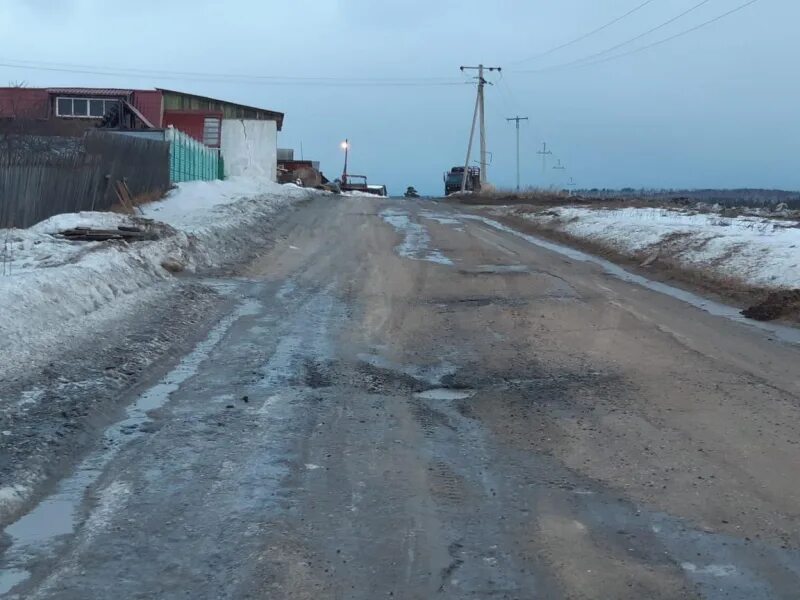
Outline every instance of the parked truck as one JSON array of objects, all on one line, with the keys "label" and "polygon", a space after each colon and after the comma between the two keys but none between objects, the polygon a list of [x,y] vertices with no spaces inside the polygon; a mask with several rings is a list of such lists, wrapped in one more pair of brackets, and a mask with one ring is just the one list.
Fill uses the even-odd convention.
[{"label": "parked truck", "polygon": [[[462,166],[455,166],[444,176],[445,190],[445,196],[462,190],[462,181],[465,175],[465,168]],[[481,190],[480,172],[480,167],[469,167],[466,174],[465,191],[478,192]]]}]

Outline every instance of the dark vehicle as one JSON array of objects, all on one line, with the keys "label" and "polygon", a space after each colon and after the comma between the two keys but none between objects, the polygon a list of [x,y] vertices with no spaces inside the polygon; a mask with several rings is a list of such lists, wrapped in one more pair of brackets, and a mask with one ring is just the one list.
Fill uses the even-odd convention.
[{"label": "dark vehicle", "polygon": [[[462,190],[462,181],[464,177],[464,167],[460,167],[456,166],[451,168],[450,172],[444,175],[445,191],[445,196]],[[464,188],[465,191],[477,192],[481,190],[480,173],[480,167],[469,167],[466,176],[466,184]]]},{"label": "dark vehicle", "polygon": [[404,194],[404,197],[411,198],[418,198],[421,196],[413,186],[409,186]]},{"label": "dark vehicle", "polygon": [[387,196],[388,192],[386,186],[382,185],[369,185],[367,182],[367,177],[362,175],[354,175],[348,174],[343,176],[340,186],[342,192],[353,191],[359,191],[379,196]]}]

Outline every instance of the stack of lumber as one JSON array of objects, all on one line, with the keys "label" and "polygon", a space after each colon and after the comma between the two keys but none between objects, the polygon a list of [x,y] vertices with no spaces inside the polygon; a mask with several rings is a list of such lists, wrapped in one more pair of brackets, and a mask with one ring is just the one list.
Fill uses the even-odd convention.
[{"label": "stack of lumber", "polygon": [[136,241],[148,239],[154,239],[155,235],[152,231],[147,231],[138,227],[132,226],[119,226],[115,229],[97,229],[86,227],[78,227],[61,231],[56,235],[72,241],[102,241],[115,240]]}]

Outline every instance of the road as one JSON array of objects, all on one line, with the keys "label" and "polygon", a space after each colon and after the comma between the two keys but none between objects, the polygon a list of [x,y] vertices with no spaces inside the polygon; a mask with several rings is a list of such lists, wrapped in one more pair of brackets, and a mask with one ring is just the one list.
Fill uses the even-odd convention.
[{"label": "road", "polygon": [[75,600],[91,598],[373,599],[484,598],[796,598],[800,584],[800,390],[798,345],[779,339],[792,333],[756,329],[613,275],[600,266],[527,239],[452,205],[421,200],[317,198],[289,216],[278,230],[275,246],[233,276],[203,281],[227,298],[215,324],[168,374],[130,392],[130,408],[43,502],[5,531],[0,598]]}]

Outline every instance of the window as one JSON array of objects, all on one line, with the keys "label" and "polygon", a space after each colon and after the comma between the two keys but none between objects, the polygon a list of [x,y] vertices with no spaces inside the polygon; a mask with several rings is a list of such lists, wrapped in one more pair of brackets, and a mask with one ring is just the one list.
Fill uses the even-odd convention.
[{"label": "window", "polygon": [[105,101],[103,100],[96,100],[94,99],[89,101],[89,116],[94,117],[101,117],[105,115],[107,111],[104,109]]},{"label": "window", "polygon": [[220,144],[220,131],[221,121],[219,117],[206,117],[204,120],[203,135],[203,141],[204,145],[212,147],[218,147]]},{"label": "window", "polygon": [[91,98],[74,98],[58,97],[56,103],[56,115],[60,117],[95,118],[101,118],[105,115],[115,106],[119,104],[119,101],[115,99]]}]

